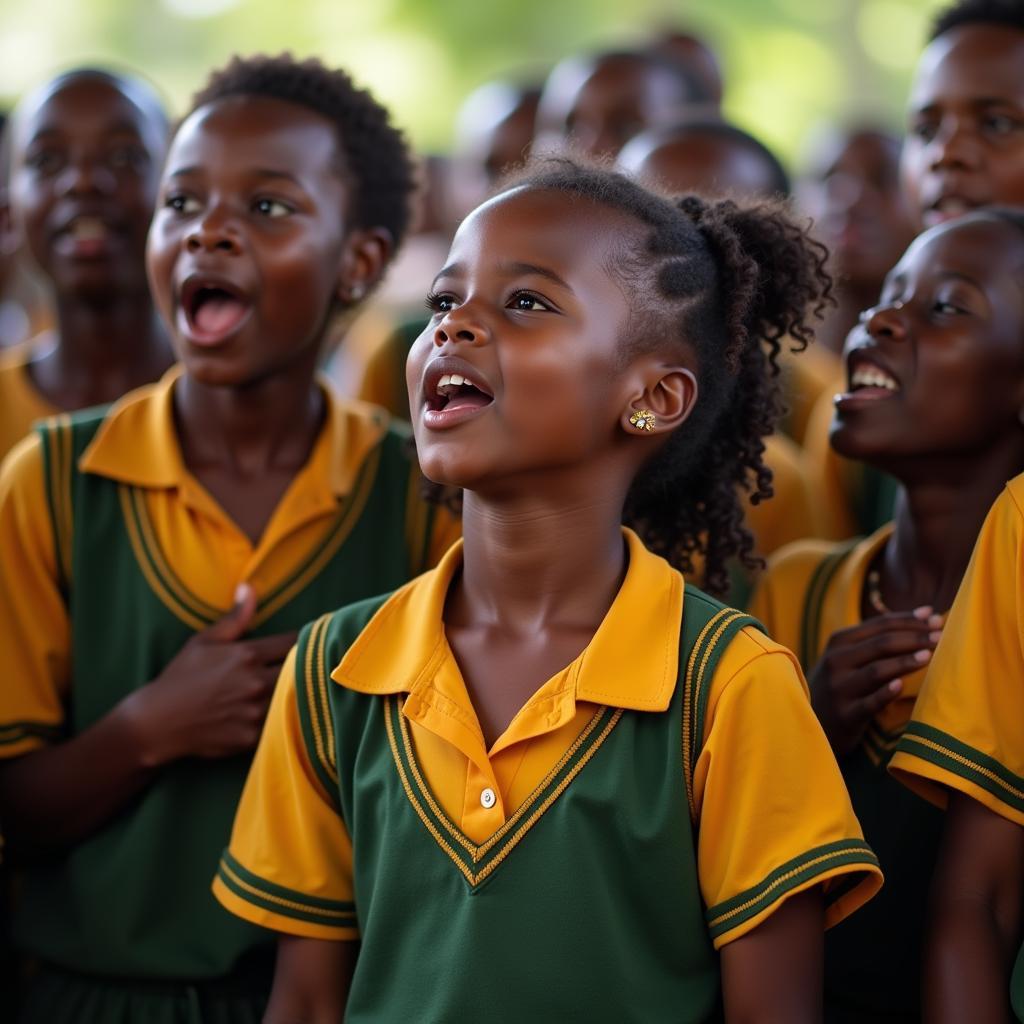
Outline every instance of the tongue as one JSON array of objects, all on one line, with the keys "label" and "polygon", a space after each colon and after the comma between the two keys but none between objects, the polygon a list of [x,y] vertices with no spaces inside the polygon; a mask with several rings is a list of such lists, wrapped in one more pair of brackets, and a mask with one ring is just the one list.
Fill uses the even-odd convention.
[{"label": "tongue", "polygon": [[239,300],[226,295],[218,295],[204,300],[196,311],[195,322],[200,331],[206,334],[224,334],[239,323],[246,311],[246,306]]},{"label": "tongue", "polygon": [[449,401],[446,408],[450,409],[459,408],[480,408],[491,403],[492,399],[478,390],[474,389],[461,392],[450,397]]}]

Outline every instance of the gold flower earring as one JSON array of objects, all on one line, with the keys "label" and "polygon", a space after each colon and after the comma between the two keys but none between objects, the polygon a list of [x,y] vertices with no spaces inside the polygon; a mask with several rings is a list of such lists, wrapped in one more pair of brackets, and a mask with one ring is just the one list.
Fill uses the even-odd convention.
[{"label": "gold flower earring", "polygon": [[644,409],[633,412],[629,418],[629,422],[639,430],[649,432],[654,431],[656,420],[655,416],[650,410]]}]

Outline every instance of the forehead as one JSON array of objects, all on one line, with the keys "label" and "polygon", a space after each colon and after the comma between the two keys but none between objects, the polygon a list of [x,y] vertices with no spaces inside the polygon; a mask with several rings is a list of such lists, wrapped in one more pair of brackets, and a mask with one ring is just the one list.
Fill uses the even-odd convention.
[{"label": "forehead", "polygon": [[1024,264],[1024,231],[995,218],[977,215],[936,227],[918,236],[891,273],[918,276],[926,274],[960,274],[985,287],[1008,287],[1020,294],[1024,288],[1021,278],[1021,269]]},{"label": "forehead", "polygon": [[673,191],[704,190],[713,187],[718,190],[748,192],[767,192],[773,189],[774,171],[759,153],[736,138],[712,134],[694,134],[663,143],[653,148],[643,160],[638,168],[641,174],[656,176]]},{"label": "forehead", "polygon": [[576,100],[578,104],[588,101],[611,106],[623,106],[629,104],[667,102],[676,102],[688,98],[688,91],[681,77],[675,74],[667,67],[651,61],[624,56],[619,56],[594,62],[588,75],[581,81]]},{"label": "forehead", "polygon": [[910,100],[911,110],[945,100],[995,98],[1006,97],[1024,101],[1024,31],[998,25],[972,25],[953,29],[933,41],[924,52],[915,73]]},{"label": "forehead", "polygon": [[818,158],[816,171],[817,175],[823,177],[839,172],[869,174],[883,169],[894,173],[899,166],[900,144],[896,139],[874,131],[861,131],[846,135],[839,135],[823,148]]},{"label": "forehead", "polygon": [[502,263],[524,263],[546,267],[571,283],[583,280],[604,289],[612,277],[608,268],[616,253],[642,230],[642,225],[626,215],[585,198],[562,192],[519,188],[502,194],[479,207],[463,222],[452,244],[450,262],[464,263],[470,268]]},{"label": "forehead", "polygon": [[334,126],[324,117],[300,105],[268,97],[241,95],[215,101],[196,110],[183,121],[172,142],[167,164],[168,172],[184,166],[195,167],[237,168],[296,172],[337,173],[342,167],[341,151]]},{"label": "forehead", "polygon": [[166,123],[161,112],[151,105],[132,98],[129,85],[97,75],[84,75],[73,77],[43,88],[30,96],[16,111],[14,121],[15,146],[23,146],[42,133],[86,135],[124,131],[133,132],[153,142],[162,142],[166,134]]}]

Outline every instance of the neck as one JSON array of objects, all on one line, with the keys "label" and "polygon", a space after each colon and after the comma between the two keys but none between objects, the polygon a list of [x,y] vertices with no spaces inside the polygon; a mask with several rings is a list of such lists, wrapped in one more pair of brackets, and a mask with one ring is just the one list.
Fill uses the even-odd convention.
[{"label": "neck", "polygon": [[231,475],[250,478],[275,471],[296,471],[306,462],[323,422],[326,407],[323,392],[313,379],[314,367],[310,365],[272,374],[245,386],[215,386],[202,383],[186,373],[178,383],[174,393],[177,431],[186,465],[194,472],[207,468],[216,468]]},{"label": "neck", "polygon": [[[512,496],[498,501],[467,491],[463,511],[464,564],[460,582],[459,617],[501,626],[513,632],[531,635],[554,624],[583,625],[596,630],[611,604],[625,574],[626,554],[620,526],[624,493],[614,488],[581,488],[572,469],[560,473],[556,487],[548,487],[544,497]],[[536,495],[542,488],[518,487],[519,495]]]},{"label": "neck", "polygon": [[97,303],[74,297],[63,297],[57,300],[57,345],[45,357],[46,366],[39,365],[39,378],[43,389],[58,399],[58,404],[70,408],[110,402],[128,391],[158,378],[173,362],[172,351],[148,294],[122,295],[113,301]]},{"label": "neck", "polygon": [[837,303],[817,330],[818,341],[826,348],[838,354],[842,353],[846,337],[858,320],[860,313],[876,304],[881,290],[881,282],[862,283],[840,282],[835,288],[834,293]]},{"label": "neck", "polygon": [[1024,467],[1024,432],[1018,431],[999,448],[984,455],[972,453],[953,461],[946,459],[903,476],[894,525],[894,533],[885,550],[881,576],[882,596],[890,608],[904,610],[926,605],[941,613],[947,611],[955,597],[986,515],[1005,484]]}]

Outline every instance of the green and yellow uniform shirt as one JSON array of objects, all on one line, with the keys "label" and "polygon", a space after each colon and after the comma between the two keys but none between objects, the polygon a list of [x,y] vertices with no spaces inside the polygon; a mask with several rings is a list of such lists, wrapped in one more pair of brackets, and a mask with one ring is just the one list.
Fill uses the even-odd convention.
[{"label": "green and yellow uniform shirt", "polygon": [[[904,677],[901,695],[871,719],[859,748],[839,760],[840,767],[867,840],[878,856],[887,884],[866,909],[841,924],[826,937],[825,985],[827,1006],[851,1019],[918,1020],[920,961],[928,889],[939,842],[941,815],[909,794],[887,774],[887,765],[911,716],[925,675],[925,668]],[[797,652],[804,670],[809,675],[823,653],[833,633],[859,624],[866,574],[893,532],[890,523],[866,539],[840,544],[815,540],[791,545],[771,559],[749,608],[776,641]]]},{"label": "green and yellow uniform shirt", "polygon": [[[239,582],[253,585],[260,600],[250,637],[293,630],[330,609],[401,584],[432,563],[455,534],[453,523],[435,519],[419,500],[419,475],[403,436],[390,429],[383,411],[337,400],[327,391],[327,418],[307,463],[284,494],[257,545],[251,543],[186,467],[175,434],[172,394],[178,371],[171,371],[161,382],[129,394],[106,413],[84,413],[49,421],[13,451],[0,476],[0,648],[4,653],[5,683],[0,689],[0,757],[16,757],[88,728],[134,690],[157,677],[190,637],[227,613]],[[81,975],[126,979],[208,979],[225,975],[268,936],[225,913],[209,894],[209,877],[216,867],[252,757],[240,756],[221,760],[186,759],[166,767],[139,799],[61,859],[29,870],[12,924],[16,944],[38,959]],[[80,1017],[70,1008],[66,1020],[105,1020],[122,1011],[95,995],[96,1016]],[[59,1021],[62,1007],[39,1019]]]},{"label": "green and yellow uniform shirt", "polygon": [[322,618],[305,631],[285,667],[213,891],[232,912],[261,926],[301,936],[362,941],[346,1020],[633,1021],[708,1019],[718,996],[718,970],[713,951],[754,929],[796,891],[823,885],[829,925],[838,922],[868,899],[881,883],[875,858],[864,842],[827,742],[813,717],[795,660],[743,615],[710,600],[626,530],[630,565],[619,593],[591,643],[575,661],[539,688],[489,749],[443,630],[444,600],[462,557],[460,544],[432,571],[393,594]]},{"label": "green and yellow uniform shirt", "polygon": [[[989,513],[953,605],[911,719],[891,761],[891,770],[916,792],[939,807],[946,807],[949,788],[965,794],[1004,818],[1024,827],[1024,520],[1024,474],[1010,482]],[[1014,969],[1012,996],[1016,1014],[1024,1020],[1024,954]]]},{"label": "green and yellow uniform shirt", "polygon": [[32,343],[26,343],[0,353],[0,461],[20,441],[27,436],[36,421],[57,414],[58,410],[35,389],[29,376],[28,367],[33,351]]}]

